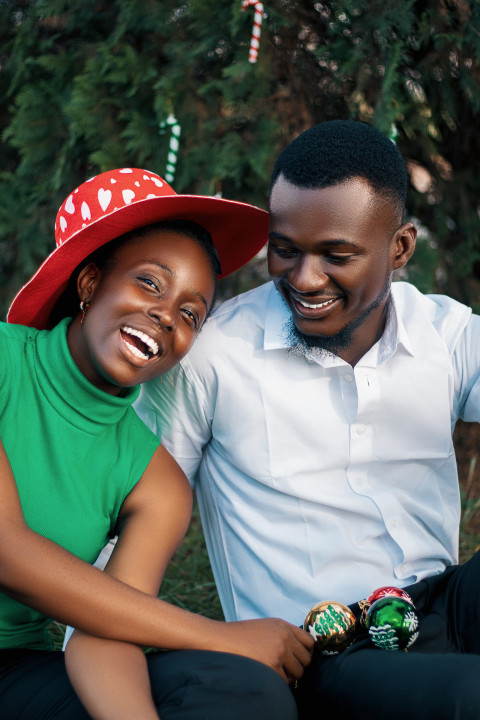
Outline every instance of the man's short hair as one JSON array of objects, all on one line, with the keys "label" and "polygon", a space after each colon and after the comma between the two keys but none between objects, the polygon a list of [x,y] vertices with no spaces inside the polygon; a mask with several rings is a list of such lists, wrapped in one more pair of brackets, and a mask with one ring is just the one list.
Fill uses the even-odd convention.
[{"label": "man's short hair", "polygon": [[273,170],[270,191],[281,173],[287,181],[299,187],[314,189],[318,189],[339,184],[356,177],[365,178],[376,192],[394,201],[403,217],[408,179],[405,162],[400,152],[394,143],[379,131],[366,123],[350,120],[334,120],[320,123],[303,132],[288,145],[279,156]]}]

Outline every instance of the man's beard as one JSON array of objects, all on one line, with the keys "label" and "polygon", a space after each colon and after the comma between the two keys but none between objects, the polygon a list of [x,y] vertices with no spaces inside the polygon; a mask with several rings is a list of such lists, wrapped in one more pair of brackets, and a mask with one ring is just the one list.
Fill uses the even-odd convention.
[{"label": "man's beard", "polygon": [[[372,304],[350,322],[345,325],[338,333],[329,336],[321,335],[307,335],[300,332],[296,326],[292,314],[283,326],[284,336],[290,348],[291,353],[306,359],[328,355],[339,355],[351,346],[355,332],[366,320],[369,316],[383,301],[390,294],[391,282],[390,275],[388,275],[382,290]],[[288,305],[281,294],[281,296],[288,308]]]}]

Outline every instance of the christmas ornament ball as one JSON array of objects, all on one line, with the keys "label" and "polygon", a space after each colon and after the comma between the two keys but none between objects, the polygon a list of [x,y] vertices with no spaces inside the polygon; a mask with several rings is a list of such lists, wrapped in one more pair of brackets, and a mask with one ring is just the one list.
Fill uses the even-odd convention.
[{"label": "christmas ornament ball", "polygon": [[412,599],[403,589],[393,586],[382,586],[373,591],[368,597],[368,598],[360,603],[362,610],[360,620],[361,625],[366,626],[366,618],[368,610],[375,601],[384,597],[398,597],[403,599],[410,603],[414,606]]},{"label": "christmas ornament ball", "polygon": [[375,600],[368,610],[366,617],[366,626],[372,642],[379,648],[390,650],[406,649],[414,643],[418,636],[418,619],[413,604],[402,597],[386,596]]},{"label": "christmas ornament ball", "polygon": [[307,614],[304,621],[304,629],[312,635],[318,648],[322,654],[337,654],[353,643],[355,632],[355,617],[351,609],[337,601],[322,601],[313,606]]},{"label": "christmas ornament ball", "polygon": [[413,601],[406,591],[400,588],[393,586],[382,586],[371,593],[371,594],[367,599],[367,603],[371,604],[380,598],[393,596],[402,598],[413,605]]}]

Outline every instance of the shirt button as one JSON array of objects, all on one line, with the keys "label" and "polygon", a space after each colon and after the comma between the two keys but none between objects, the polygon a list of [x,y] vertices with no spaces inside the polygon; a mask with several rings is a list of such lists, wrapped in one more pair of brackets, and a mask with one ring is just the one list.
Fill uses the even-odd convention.
[{"label": "shirt button", "polygon": [[365,425],[359,425],[357,428],[357,434],[361,435],[365,432],[366,428]]},{"label": "shirt button", "polygon": [[390,524],[393,529],[397,528],[399,524],[399,522],[398,518],[393,518]]},{"label": "shirt button", "polygon": [[348,374],[344,375],[344,380],[347,382],[352,382],[354,378],[355,377],[351,374]]}]

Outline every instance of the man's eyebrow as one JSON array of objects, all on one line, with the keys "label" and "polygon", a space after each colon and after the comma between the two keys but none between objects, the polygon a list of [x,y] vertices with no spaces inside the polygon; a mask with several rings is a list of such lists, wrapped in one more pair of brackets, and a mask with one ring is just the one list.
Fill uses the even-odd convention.
[{"label": "man's eyebrow", "polygon": [[[331,247],[348,247],[354,249],[358,249],[361,247],[353,241],[338,238],[336,239],[331,239],[323,240],[321,244]],[[276,239],[284,241],[293,245],[295,245],[295,241],[289,237],[283,234],[276,231],[270,231],[269,234],[269,239]]]},{"label": "man's eyebrow", "polygon": [[268,235],[269,239],[277,239],[284,240],[288,242],[292,242],[290,238],[287,236],[283,234],[276,231],[269,231]]}]

